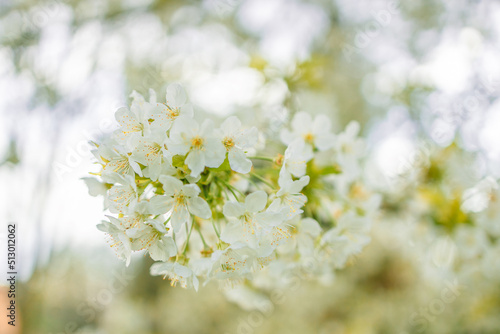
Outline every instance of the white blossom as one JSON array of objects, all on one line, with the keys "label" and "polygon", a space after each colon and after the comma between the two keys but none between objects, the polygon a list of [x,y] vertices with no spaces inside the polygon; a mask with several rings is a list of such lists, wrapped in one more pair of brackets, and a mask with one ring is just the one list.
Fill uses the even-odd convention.
[{"label": "white blossom", "polygon": [[314,255],[315,247],[315,241],[320,235],[322,231],[321,227],[317,221],[311,218],[304,218],[302,219],[298,218],[293,220],[292,220],[290,229],[291,233],[291,240],[287,243],[280,247],[280,251],[286,253],[290,253],[297,249],[300,255],[305,257]]},{"label": "white blossom", "polygon": [[281,211],[284,207],[286,210],[287,219],[291,219],[303,212],[302,208],[307,201],[307,197],[299,192],[309,183],[310,177],[306,175],[295,181],[292,178],[287,172],[281,172],[278,181],[280,188],[277,193],[276,197],[268,208],[273,211]]},{"label": "white blossom", "polygon": [[108,192],[107,197],[109,204],[109,210],[113,213],[119,213],[126,214],[129,212],[133,211],[138,199],[136,191],[137,190],[135,182],[131,177],[109,176],[109,178],[116,179],[117,184],[113,185]]},{"label": "white blossom", "polygon": [[170,221],[175,233],[179,232],[183,224],[188,222],[191,214],[205,219],[210,218],[212,214],[210,208],[205,200],[198,196],[200,193],[200,188],[194,184],[188,184],[184,185],[183,182],[171,176],[161,176],[159,180],[163,185],[164,195],[159,195],[151,198],[149,205],[151,214],[163,214],[171,211]]},{"label": "white blossom", "polygon": [[291,144],[295,140],[299,139],[309,146],[313,146],[321,151],[326,150],[334,146],[335,137],[331,132],[331,120],[325,115],[318,115],[313,119],[309,113],[303,112],[298,112],[294,117],[291,123],[292,131],[285,129],[282,130],[280,136],[282,141],[287,145]]},{"label": "white blossom", "polygon": [[176,83],[168,85],[166,92],[166,103],[164,104],[156,103],[151,109],[148,115],[148,120],[150,123],[151,131],[164,135],[169,130],[176,119],[180,116],[186,116],[192,118],[193,116],[193,109],[191,104],[187,102],[187,96],[182,86]]},{"label": "white blossom", "polygon": [[115,136],[122,145],[128,145],[130,139],[143,135],[149,131],[149,126],[147,121],[145,118],[146,114],[151,110],[152,106],[150,103],[146,102],[143,96],[134,91],[131,95],[133,99],[130,109],[125,107],[118,109],[115,114],[115,118],[120,125],[119,129],[115,131]]},{"label": "white blossom", "polygon": [[370,227],[370,221],[364,217],[357,216],[353,211],[349,211],[339,218],[335,227],[324,234],[321,240],[323,247],[324,255],[332,261],[336,267],[342,267],[350,256],[359,253],[366,244],[368,244],[371,239],[368,234]]},{"label": "white blossom", "polygon": [[108,234],[111,248],[113,248],[118,258],[125,260],[127,266],[130,264],[132,249],[130,238],[126,233],[126,229],[118,223],[116,219],[111,217],[109,221],[102,221],[101,224],[97,225],[98,229]]},{"label": "white blossom", "polygon": [[335,142],[334,149],[336,153],[336,158],[338,163],[342,166],[342,170],[352,173],[351,169],[355,169],[358,170],[358,160],[364,153],[365,146],[363,140],[358,137],[360,126],[358,122],[352,121],[347,125],[345,130],[342,133],[338,134]]},{"label": "white blossom", "polygon": [[256,265],[256,255],[255,250],[249,248],[243,243],[237,242],[223,250],[218,250],[213,253],[211,259],[213,264],[209,276],[219,279],[239,279],[249,277]]},{"label": "white blossom", "polygon": [[199,285],[199,280],[190,268],[186,266],[180,264],[176,262],[174,263],[169,262],[165,263],[156,263],[151,266],[150,271],[151,275],[158,276],[162,275],[164,278],[168,278],[171,282],[171,286],[176,286],[178,282],[182,288],[194,288],[197,292]]},{"label": "white blossom", "polygon": [[[174,84],[167,87],[166,103],[158,103],[154,91],[150,90],[150,98],[148,102],[139,94],[133,91],[131,107],[119,109],[115,115],[121,127],[92,151],[101,167],[100,179],[85,178],[91,195],[104,195],[105,208],[112,214],[97,227],[107,234],[110,244],[120,258],[130,264],[132,252],[145,251],[155,262],[149,273],[170,279],[172,285],[198,289],[200,277],[205,283],[215,280],[227,287],[243,283],[253,288],[265,287],[269,289],[286,284],[280,276],[299,273],[305,277],[325,281],[332,278],[335,270],[344,267],[349,257],[360,252],[370,240],[369,233],[380,199],[369,191],[361,178],[360,158],[364,152],[363,143],[357,136],[360,126],[352,122],[345,131],[336,137],[330,131],[330,119],[321,115],[314,118],[304,113],[298,113],[292,122],[291,131],[284,130],[280,136],[288,146],[282,155],[275,151],[282,144],[269,142],[256,147],[260,134],[256,127],[243,125],[236,116],[227,117],[217,130],[209,118],[199,123],[193,117],[193,110],[181,85]],[[254,166],[248,157],[249,152],[262,162]],[[478,212],[485,218],[494,209]],[[256,172],[246,176],[253,168]]]},{"label": "white blossom", "polygon": [[156,181],[162,172],[162,171],[169,174],[173,174],[175,171],[171,165],[171,157],[165,149],[165,145],[160,136],[152,136],[148,138],[141,137],[135,140],[135,148],[132,154],[132,158],[136,161],[148,167],[147,172],[149,177],[154,181]]},{"label": "white blossom", "polygon": [[191,172],[191,176],[196,177],[202,173],[205,167],[217,168],[224,162],[226,149],[220,140],[215,136],[213,122],[209,120],[205,120],[201,126],[194,120],[188,117],[183,117],[178,118],[171,130],[170,136],[170,140],[167,144],[168,150],[174,154],[181,155],[187,155],[185,161]]},{"label": "white blossom", "polygon": [[241,121],[235,116],[231,116],[224,121],[220,126],[222,142],[228,154],[228,159],[231,169],[239,173],[245,174],[251,171],[252,163],[247,157],[244,150],[251,148],[256,144],[258,137],[258,132],[257,128],[253,127],[245,130],[241,129]]},{"label": "white blossom", "polygon": [[298,177],[304,176],[306,174],[307,162],[313,158],[313,153],[311,147],[301,140],[296,140],[290,143],[285,152],[283,165],[286,171],[295,176]]},{"label": "white blossom", "polygon": [[223,210],[224,215],[231,220],[222,233],[221,238],[224,241],[229,243],[240,242],[247,244],[250,248],[257,249],[259,246],[259,240],[264,236],[266,232],[269,233],[271,227],[279,225],[285,218],[285,214],[281,212],[263,211],[266,207],[268,195],[263,191],[257,191],[246,196],[244,203],[232,202],[228,202],[224,205]]}]

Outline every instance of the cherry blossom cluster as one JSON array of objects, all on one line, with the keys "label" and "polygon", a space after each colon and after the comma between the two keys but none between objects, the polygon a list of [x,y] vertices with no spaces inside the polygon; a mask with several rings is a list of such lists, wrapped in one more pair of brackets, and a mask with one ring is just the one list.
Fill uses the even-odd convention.
[{"label": "cherry blossom cluster", "polygon": [[129,263],[134,252],[145,251],[155,262],[150,269],[151,275],[160,275],[185,288],[198,289],[200,280],[204,283],[215,280],[226,286],[234,286],[244,282],[251,284],[260,277],[279,277],[281,271],[296,268],[312,259],[315,265],[310,274],[325,278],[346,265],[350,257],[360,252],[369,241],[369,231],[380,201],[363,183],[361,161],[364,155],[364,142],[358,137],[359,125],[353,121],[342,133],[333,134],[330,119],[324,115],[313,117],[305,112],[295,113],[290,129],[282,129],[280,142],[269,141],[256,147],[263,137],[256,127],[244,126],[236,116],[230,116],[217,124],[208,118],[199,123],[183,89],[178,83],[167,86],[165,103],[159,102],[154,91],[150,91],[149,101],[134,91],[130,108],[120,108],[115,115],[119,127],[112,135],[95,145],[93,153],[101,169],[95,173],[99,178],[85,178],[90,194],[103,196],[107,219],[97,226],[104,232],[118,257]]},{"label": "cherry blossom cluster", "polygon": [[[480,281],[482,286],[487,287],[491,284],[497,284],[500,276],[500,189],[497,179],[486,169],[479,171],[473,163],[476,158],[474,154],[466,152],[457,145],[451,145],[445,148],[434,146],[428,146],[428,153],[418,166],[414,167],[396,188],[385,196],[386,206],[382,227],[386,222],[393,226],[393,231],[399,231],[397,236],[418,262],[417,268],[425,278],[438,284],[445,279],[457,279],[464,285],[473,285]],[[469,171],[474,170],[474,174]]]}]

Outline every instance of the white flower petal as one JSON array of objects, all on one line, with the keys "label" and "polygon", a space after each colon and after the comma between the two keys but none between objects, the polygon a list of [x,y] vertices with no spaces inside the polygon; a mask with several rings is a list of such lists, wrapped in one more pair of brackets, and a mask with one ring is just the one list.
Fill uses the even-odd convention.
[{"label": "white flower petal", "polygon": [[189,103],[188,103],[180,107],[180,115],[181,115],[192,118],[194,115],[193,106]]},{"label": "white flower petal", "polygon": [[185,160],[185,162],[191,171],[191,176],[195,177],[199,175],[204,171],[206,163],[205,160],[205,155],[202,151],[198,150],[194,150],[190,152]]},{"label": "white flower petal", "polygon": [[191,140],[194,135],[198,134],[200,129],[198,122],[192,118],[185,115],[180,115],[175,121],[171,129],[171,138],[182,138],[182,133],[187,140]]},{"label": "white flower petal", "polygon": [[236,242],[241,240],[243,237],[244,232],[242,223],[240,222],[232,222],[230,223],[225,225],[223,229],[222,230],[221,236],[221,240],[227,243],[232,244]]},{"label": "white flower petal", "polygon": [[335,145],[335,135],[328,133],[325,134],[316,136],[314,140],[315,145],[320,151],[324,151],[334,147]]},{"label": "white flower petal", "polygon": [[233,202],[226,202],[223,208],[223,214],[227,217],[235,217],[237,218],[242,216],[245,212],[245,208],[241,203]]},{"label": "white flower petal", "polygon": [[174,204],[174,200],[172,198],[165,196],[155,196],[149,200],[149,213],[154,214],[162,214],[166,213],[172,209]]},{"label": "white flower petal", "polygon": [[118,109],[115,113],[115,118],[120,125],[122,126],[122,130],[125,135],[135,132],[141,131],[141,125],[136,115],[126,107],[123,107]]},{"label": "white flower petal", "polygon": [[281,212],[266,211],[266,212],[259,213],[254,216],[254,221],[261,226],[268,226],[266,227],[272,226],[276,226],[280,224],[284,221],[285,217],[282,210]]},{"label": "white flower petal", "polygon": [[177,251],[176,245],[171,237],[163,237],[162,239],[155,242],[147,249],[149,253],[151,258],[156,261],[166,261],[172,256],[176,255]]},{"label": "white flower petal", "polygon": [[194,184],[187,184],[189,185],[184,185],[182,188],[182,192],[188,197],[196,197],[199,195],[200,191],[200,189],[198,185]]},{"label": "white flower petal", "polygon": [[152,130],[157,128],[165,131],[169,130],[173,123],[174,119],[171,115],[171,112],[166,105],[162,104],[156,104],[151,110],[148,116],[148,118],[153,120],[151,124]]},{"label": "white flower petal", "polygon": [[303,219],[302,219],[299,226],[299,230],[304,233],[306,233],[314,237],[318,237],[321,232],[321,228],[318,222],[315,220],[311,218],[305,218]]},{"label": "white flower petal", "polygon": [[315,135],[326,133],[330,131],[331,129],[331,122],[330,118],[323,114],[321,114],[315,117],[312,127],[313,133]]},{"label": "white flower petal", "polygon": [[312,119],[311,115],[305,112],[298,112],[294,117],[291,123],[292,128],[294,132],[301,133],[305,133],[309,131],[310,131],[312,124]]},{"label": "white flower petal", "polygon": [[180,263],[175,263],[173,267],[173,272],[179,276],[185,278],[189,277],[193,274],[191,269],[185,266],[178,264]]},{"label": "white flower petal", "polygon": [[259,136],[259,132],[257,128],[253,127],[242,131],[240,135],[237,134],[235,137],[235,141],[236,145],[243,149],[246,149],[251,148],[255,146],[258,140]]},{"label": "white flower petal", "polygon": [[280,133],[280,137],[281,141],[286,145],[288,145],[297,137],[292,132],[287,129],[282,129]]},{"label": "white flower petal", "polygon": [[95,178],[89,177],[85,177],[81,179],[86,183],[90,195],[95,197],[100,195],[105,196],[107,190],[106,186]]},{"label": "white flower petal", "polygon": [[346,127],[344,132],[348,137],[352,138],[356,137],[359,133],[360,129],[360,124],[356,121],[351,121]]},{"label": "white flower petal", "polygon": [[204,219],[209,219],[212,215],[212,213],[208,204],[205,200],[199,197],[194,197],[196,198],[191,198],[187,200],[187,203],[189,211],[194,215]]},{"label": "white flower petal", "polygon": [[168,105],[174,107],[180,107],[186,103],[187,99],[187,97],[184,89],[180,84],[176,83],[172,83],[167,87],[166,94],[166,100]]},{"label": "white flower petal", "polygon": [[175,233],[178,233],[181,229],[183,224],[187,222],[189,218],[189,213],[186,207],[186,205],[181,204],[176,206],[175,206],[171,216],[170,222]]},{"label": "white flower petal", "polygon": [[162,183],[164,191],[166,196],[172,196],[183,188],[183,182],[171,176],[165,175],[161,175],[159,178],[160,183]]},{"label": "white flower petal", "polygon": [[172,271],[174,264],[169,262],[167,263],[154,263],[150,268],[150,274],[154,276],[164,275]]},{"label": "white flower petal", "polygon": [[193,282],[193,288],[196,290],[194,291],[198,291],[199,285],[199,281],[197,277],[193,274],[193,278],[192,276]]},{"label": "white flower petal", "polygon": [[163,234],[167,233],[167,231],[164,225],[163,220],[164,219],[152,219],[147,221],[148,225],[149,224],[155,229],[159,232],[163,233]]},{"label": "white flower petal", "polygon": [[305,175],[298,180],[294,181],[290,184],[288,189],[288,193],[292,194],[296,194],[300,192],[304,187],[308,185],[310,181],[310,177],[307,175]]},{"label": "white flower petal", "polygon": [[199,135],[203,137],[207,137],[212,136],[215,128],[214,123],[211,119],[205,119],[201,125],[199,129]]},{"label": "white flower petal", "polygon": [[248,195],[245,200],[245,207],[248,212],[258,212],[264,209],[267,203],[267,199],[268,197],[265,191],[257,191]]},{"label": "white flower petal", "polygon": [[221,124],[220,128],[225,136],[232,134],[239,130],[241,126],[241,122],[236,116],[232,116],[228,118]]},{"label": "white flower petal", "polygon": [[228,153],[228,158],[231,169],[239,173],[245,174],[249,172],[251,172],[250,171],[252,167],[252,162],[247,158],[245,153],[241,150],[237,148],[232,148]]},{"label": "white flower petal", "polygon": [[185,155],[189,150],[191,146],[189,141],[186,141],[181,137],[176,138],[175,135],[171,135],[170,140],[168,138],[166,142],[168,152],[174,155]]},{"label": "white flower petal", "polygon": [[153,181],[157,181],[161,173],[162,169],[162,162],[160,157],[159,159],[152,163],[148,166],[149,178]]},{"label": "white flower petal", "polygon": [[207,138],[205,144],[205,149],[204,153],[206,166],[213,168],[217,168],[224,162],[226,154],[226,150],[224,146],[221,141],[215,138]]}]

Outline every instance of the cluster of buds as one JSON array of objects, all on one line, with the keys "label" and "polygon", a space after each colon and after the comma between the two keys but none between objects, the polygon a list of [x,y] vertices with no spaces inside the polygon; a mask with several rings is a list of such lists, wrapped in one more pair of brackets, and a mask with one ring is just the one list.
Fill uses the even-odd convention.
[{"label": "cluster of buds", "polygon": [[[236,116],[227,117],[218,127],[209,118],[199,123],[183,89],[178,83],[167,86],[165,103],[158,103],[155,92],[151,91],[149,101],[134,91],[131,96],[133,100],[130,108],[120,108],[115,115],[120,126],[113,134],[95,146],[93,153],[102,169],[96,173],[100,178],[84,178],[92,195],[103,195],[108,217],[97,227],[108,235],[109,241],[118,256],[129,264],[133,252],[145,250],[155,262],[150,269],[151,275],[160,275],[183,287],[198,289],[200,279],[204,283],[214,280],[231,285],[251,281],[271,265],[293,266],[314,257],[319,275],[344,267],[350,256],[360,252],[369,241],[369,230],[380,200],[363,185],[360,162],[364,154],[364,142],[358,138],[359,125],[353,121],[341,134],[332,134],[330,119],[324,115],[314,117],[304,112],[295,113],[290,128],[281,130],[281,142],[261,143],[259,149],[255,148],[262,135],[256,127],[245,127]],[[276,146],[283,150],[275,152]]]}]

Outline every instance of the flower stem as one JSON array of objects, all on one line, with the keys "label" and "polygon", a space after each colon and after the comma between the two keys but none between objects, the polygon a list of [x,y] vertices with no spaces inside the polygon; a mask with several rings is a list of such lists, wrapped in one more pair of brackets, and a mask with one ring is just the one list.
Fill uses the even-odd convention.
[{"label": "flower stem", "polygon": [[271,183],[261,176],[255,173],[250,173],[250,176],[253,177],[257,178],[258,180],[262,182],[268,186],[272,189],[274,189],[274,185],[271,184]]},{"label": "flower stem", "polygon": [[274,159],[269,157],[256,156],[254,157],[249,157],[249,159],[261,160],[265,161],[274,162]]},{"label": "flower stem", "polygon": [[186,243],[184,250],[182,254],[183,255],[185,255],[187,251],[192,230],[193,230],[194,225],[195,223],[193,218],[191,229],[190,227],[189,233],[187,230],[188,230],[187,223],[186,226],[186,233],[187,231],[188,233]]},{"label": "flower stem", "polygon": [[212,225],[215,232],[219,240],[220,240],[220,234],[217,229],[215,225],[215,223],[213,219],[212,220]]},{"label": "flower stem", "polygon": [[235,198],[236,199],[238,199],[238,195],[237,197],[234,191],[238,192],[240,195],[244,197],[245,195],[238,189],[234,187],[228,183],[220,179],[219,180],[220,182],[228,188]]},{"label": "flower stem", "polygon": [[204,249],[208,249],[210,248],[207,244],[202,234],[201,230],[200,225],[196,223],[197,224],[197,228],[196,228],[199,234],[201,239],[204,246]]}]

